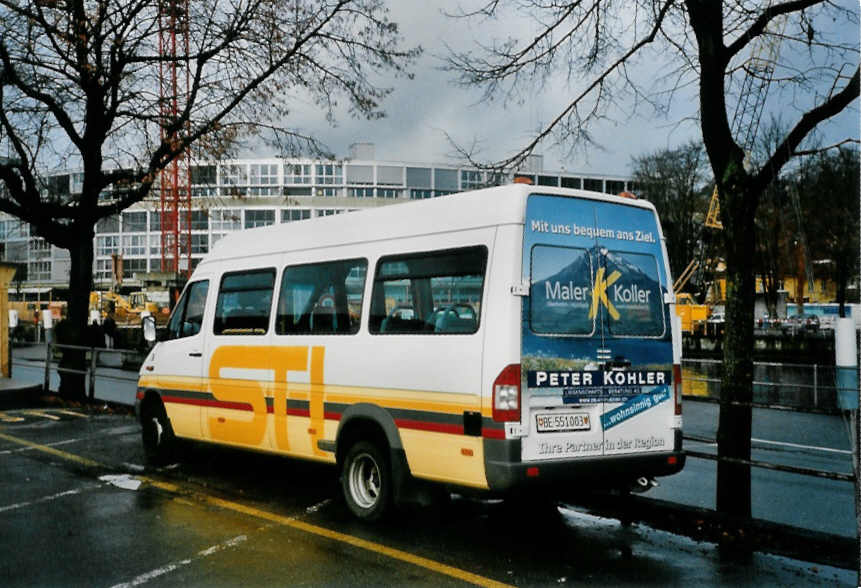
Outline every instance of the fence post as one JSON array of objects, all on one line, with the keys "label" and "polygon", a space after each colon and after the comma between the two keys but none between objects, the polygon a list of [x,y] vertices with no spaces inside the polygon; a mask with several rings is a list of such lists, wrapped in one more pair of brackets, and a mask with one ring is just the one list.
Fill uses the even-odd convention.
[{"label": "fence post", "polygon": [[91,351],[91,355],[90,370],[88,375],[89,379],[89,391],[88,395],[91,400],[95,399],[94,398],[96,377],[96,369],[98,352],[96,348],[92,346]]},{"label": "fence post", "polygon": [[[835,327],[835,375],[838,398],[838,407],[847,413],[849,420],[850,437],[853,451],[853,464],[857,476],[858,470],[858,428],[857,413],[859,405],[859,384],[857,334],[854,319],[850,317],[842,317],[837,319]],[[859,491],[858,481],[856,478],[856,496]]]},{"label": "fence post", "polygon": [[818,364],[813,364],[813,381],[814,403],[814,407],[818,409]]},{"label": "fence post", "polygon": [[46,351],[45,366],[43,388],[43,394],[50,394],[50,377],[51,361],[53,353],[53,343],[46,343]]}]

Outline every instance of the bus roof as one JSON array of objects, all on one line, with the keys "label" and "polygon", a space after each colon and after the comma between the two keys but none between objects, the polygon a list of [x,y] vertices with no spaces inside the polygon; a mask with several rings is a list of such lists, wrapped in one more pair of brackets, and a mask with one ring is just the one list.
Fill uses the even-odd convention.
[{"label": "bus roof", "polygon": [[654,206],[649,202],[583,190],[518,184],[510,184],[418,201],[410,201],[342,214],[239,231],[227,235],[215,244],[210,254],[201,262],[262,255],[282,251],[294,251],[344,245],[379,240],[401,238],[511,224],[524,224],[525,202],[528,196],[535,193],[606,201],[654,210]]}]

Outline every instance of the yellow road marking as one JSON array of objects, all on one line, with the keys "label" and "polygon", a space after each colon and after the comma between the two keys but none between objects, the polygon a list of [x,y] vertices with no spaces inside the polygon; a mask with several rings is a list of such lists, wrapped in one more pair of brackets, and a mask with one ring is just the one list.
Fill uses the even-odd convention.
[{"label": "yellow road marking", "polygon": [[88,418],[88,416],[84,414],[64,409],[52,409],[52,412],[54,412],[76,417],[83,418]]},{"label": "yellow road marking", "polygon": [[[144,476],[138,476],[139,480],[167,492],[181,496],[191,496],[198,502],[219,507],[330,539],[414,565],[444,575],[480,586],[492,588],[504,588],[510,585],[420,556],[401,550],[284,516],[188,489],[173,483],[160,481]],[[71,461],[92,467],[105,468],[104,464],[76,455],[16,437],[0,433],[0,439],[28,447]]]},{"label": "yellow road marking", "polygon": [[48,414],[40,411],[32,410],[27,410],[21,411],[23,415],[24,414],[46,418],[52,420],[59,421],[60,417]]},{"label": "yellow road marking", "polygon": [[[431,571],[480,586],[496,588],[508,587],[510,585],[417,555],[377,543],[321,527],[316,525],[235,502],[196,492],[192,492],[195,500],[210,505],[237,512],[347,544],[424,568]],[[159,481],[146,477],[137,478],[155,487],[174,494],[188,494],[182,487],[172,483]]]},{"label": "yellow road marking", "polygon": [[0,421],[12,423],[17,422],[21,422],[25,420],[24,418],[15,416],[9,415],[4,412],[0,412]]},{"label": "yellow road marking", "polygon": [[32,448],[42,452],[90,467],[107,467],[102,464],[84,457],[73,454],[47,446],[16,437],[0,433],[0,439],[5,440],[20,445]]}]

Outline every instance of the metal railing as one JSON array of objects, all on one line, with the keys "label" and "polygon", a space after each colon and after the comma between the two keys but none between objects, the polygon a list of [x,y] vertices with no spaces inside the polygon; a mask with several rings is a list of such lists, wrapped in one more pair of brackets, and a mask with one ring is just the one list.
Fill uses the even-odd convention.
[{"label": "metal railing", "polygon": [[[140,354],[138,350],[93,347],[49,343],[45,346],[44,389],[49,391],[51,371],[55,369],[59,374],[68,373],[85,376],[87,398],[94,399],[98,367],[121,367],[116,365],[106,365],[99,360],[106,355],[120,356],[122,365],[124,357]],[[751,402],[721,401],[719,397],[720,379],[712,377],[692,377],[688,372],[687,377],[683,376],[683,383],[698,382],[708,385],[708,394],[685,394],[685,399],[711,403],[767,409],[835,415],[843,412],[837,407],[804,406],[770,402]],[[812,384],[754,380],[754,387],[795,388],[813,391],[813,405],[819,404],[823,396],[833,398],[838,388],[834,385],[824,385],[823,373],[834,375],[834,367],[811,364],[780,364],[760,362],[755,364],[760,366],[807,370],[811,372]],[[705,452],[686,449],[685,454],[694,458],[729,462],[761,468],[840,481],[856,482],[857,475],[767,462],[759,460],[724,457]],[[85,369],[61,367],[54,357],[56,350],[78,351],[85,354]],[[137,382],[137,371],[130,373],[129,377],[100,373],[99,378],[127,382]],[[715,444],[718,440],[694,435],[683,435],[686,441]],[[720,362],[716,360],[695,360],[685,359],[682,365],[696,363],[719,367]],[[857,448],[853,447],[853,457],[857,457]],[[853,466],[858,460],[853,459]]]},{"label": "metal railing", "polygon": [[[751,460],[721,456],[713,454],[685,449],[685,454],[690,457],[732,463],[802,475],[842,481],[856,482],[856,476],[853,472],[852,474],[824,470],[779,464],[757,460]],[[716,443],[716,440],[695,436],[684,435],[682,439],[693,441],[697,441],[705,443]]]},{"label": "metal railing", "polygon": [[[59,374],[67,373],[84,375],[86,384],[85,394],[91,400],[95,398],[96,378],[99,367],[110,368],[121,368],[127,356],[136,356],[140,353],[137,350],[83,346],[52,343],[48,343],[46,347],[43,388],[46,393],[50,390],[50,380],[52,368]],[[53,367],[55,350],[65,350],[84,352],[85,368],[84,370],[60,366],[60,360],[56,360],[56,367]],[[125,377],[103,373],[98,377],[109,380],[128,382],[136,382],[138,378],[136,370],[129,377]],[[105,356],[120,357],[119,365],[108,365],[100,360]]]},{"label": "metal railing", "polygon": [[[754,390],[752,407],[826,414],[839,414],[842,409],[839,401],[840,393],[844,391],[836,385],[836,367],[832,365],[754,362]],[[683,395],[687,398],[713,402],[720,397],[720,360],[698,359],[682,359],[683,375]],[[779,369],[781,379],[775,380],[769,378]]]},{"label": "metal railing", "polygon": [[[754,362],[754,402],[725,401],[720,399],[720,377],[712,377],[712,371],[717,372],[721,364],[720,360],[694,359],[683,359],[683,392],[685,400],[705,402],[719,405],[748,406],[752,408],[846,416],[849,412],[840,406],[840,393],[849,391],[837,387],[837,370],[834,366],[765,362]],[[685,453],[690,457],[731,463],[841,481],[857,482],[857,448],[854,442],[854,435],[848,425],[852,448],[854,473],[845,473],[772,463],[759,460],[732,458],[705,452],[686,449]],[[789,378],[783,377],[778,381],[757,378],[757,374],[768,376],[769,370],[778,369],[784,377],[789,373]],[[683,435],[684,440],[717,445],[717,440],[693,435]],[[705,372],[707,376],[691,375],[691,365],[700,365],[700,373]],[[857,394],[857,390],[852,390],[852,394]]]}]

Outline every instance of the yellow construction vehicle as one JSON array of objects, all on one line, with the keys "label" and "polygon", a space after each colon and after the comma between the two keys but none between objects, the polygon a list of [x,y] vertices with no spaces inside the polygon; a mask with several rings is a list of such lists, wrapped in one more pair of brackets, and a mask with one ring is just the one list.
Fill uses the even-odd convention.
[{"label": "yellow construction vehicle", "polygon": [[676,293],[676,313],[681,319],[682,331],[689,333],[705,333],[706,322],[710,314],[710,309],[708,305],[704,304],[697,304],[691,295],[687,293]]},{"label": "yellow construction vehicle", "polygon": [[91,311],[98,311],[102,320],[112,311],[114,320],[118,324],[135,324],[140,322],[142,312],[148,312],[156,318],[157,323],[166,322],[169,310],[167,307],[162,307],[157,303],[149,299],[146,292],[140,291],[130,293],[127,297],[111,291],[91,291],[89,307]]},{"label": "yellow construction vehicle", "polygon": [[678,291],[685,287],[685,286],[699,265],[698,260],[692,260],[681,274],[676,280],[673,287],[676,294],[676,302],[675,306],[676,314],[680,317],[682,331],[686,333],[705,333],[706,322],[710,314],[710,306],[703,304],[697,304],[691,294]]}]

